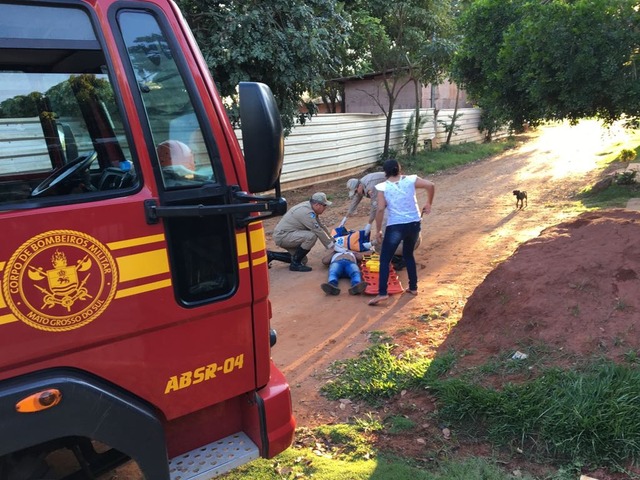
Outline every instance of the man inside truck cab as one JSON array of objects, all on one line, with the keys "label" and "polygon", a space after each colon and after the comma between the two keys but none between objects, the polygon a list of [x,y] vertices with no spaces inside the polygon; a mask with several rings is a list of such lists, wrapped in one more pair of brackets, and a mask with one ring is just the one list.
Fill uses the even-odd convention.
[{"label": "man inside truck cab", "polygon": [[158,159],[161,167],[164,179],[168,186],[176,186],[182,181],[193,181],[198,175],[196,172],[195,158],[191,148],[184,143],[176,140],[166,140],[158,145],[157,150]]}]

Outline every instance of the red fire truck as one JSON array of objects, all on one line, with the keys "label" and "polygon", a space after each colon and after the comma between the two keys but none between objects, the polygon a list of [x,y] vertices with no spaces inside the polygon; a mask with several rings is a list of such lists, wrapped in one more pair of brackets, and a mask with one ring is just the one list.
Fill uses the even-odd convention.
[{"label": "red fire truck", "polygon": [[[245,82],[239,86],[243,153],[203,58],[177,6],[170,0],[0,0],[0,231],[4,232],[0,244],[0,480],[95,478],[132,458],[148,480],[209,478],[260,456],[270,459],[292,443],[294,429],[289,386],[269,357],[276,335],[272,329],[265,238],[261,219],[287,211],[278,186],[283,154],[282,129],[273,97],[266,85]],[[50,460],[62,452],[73,452],[78,472],[59,472]]]}]

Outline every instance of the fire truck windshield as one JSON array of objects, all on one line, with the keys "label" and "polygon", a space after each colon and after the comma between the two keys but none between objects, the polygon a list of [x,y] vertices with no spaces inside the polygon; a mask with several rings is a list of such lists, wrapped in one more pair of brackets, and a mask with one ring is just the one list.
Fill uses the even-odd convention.
[{"label": "fire truck windshield", "polygon": [[[4,34],[0,42],[0,209],[11,209],[21,202],[33,205],[35,197],[54,203],[80,200],[93,192],[135,188],[138,181],[110,77],[107,73],[106,62],[86,13],[74,8],[48,8],[50,16],[34,15],[32,20],[29,16],[33,6],[0,4],[0,27]],[[48,29],[38,23],[46,20]],[[15,25],[27,25],[17,29]]]}]

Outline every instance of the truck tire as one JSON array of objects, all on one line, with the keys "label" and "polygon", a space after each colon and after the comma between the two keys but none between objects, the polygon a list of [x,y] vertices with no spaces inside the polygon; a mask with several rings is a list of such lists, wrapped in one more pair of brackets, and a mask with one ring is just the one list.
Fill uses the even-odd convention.
[{"label": "truck tire", "polygon": [[9,455],[0,460],[0,480],[57,480],[56,475],[47,463],[43,455],[38,455],[30,453],[20,455],[16,454]]}]

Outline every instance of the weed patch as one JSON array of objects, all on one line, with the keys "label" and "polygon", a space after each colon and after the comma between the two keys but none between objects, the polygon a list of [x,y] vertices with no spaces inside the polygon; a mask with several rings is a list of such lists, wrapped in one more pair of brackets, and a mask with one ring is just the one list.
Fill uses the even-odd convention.
[{"label": "weed patch", "polygon": [[479,144],[475,143],[465,143],[454,145],[450,145],[443,149],[429,150],[424,150],[419,152],[414,156],[400,156],[399,161],[407,171],[412,171],[421,175],[425,175],[468,164],[472,162],[493,156],[516,147],[519,143],[514,137],[492,142]]}]

